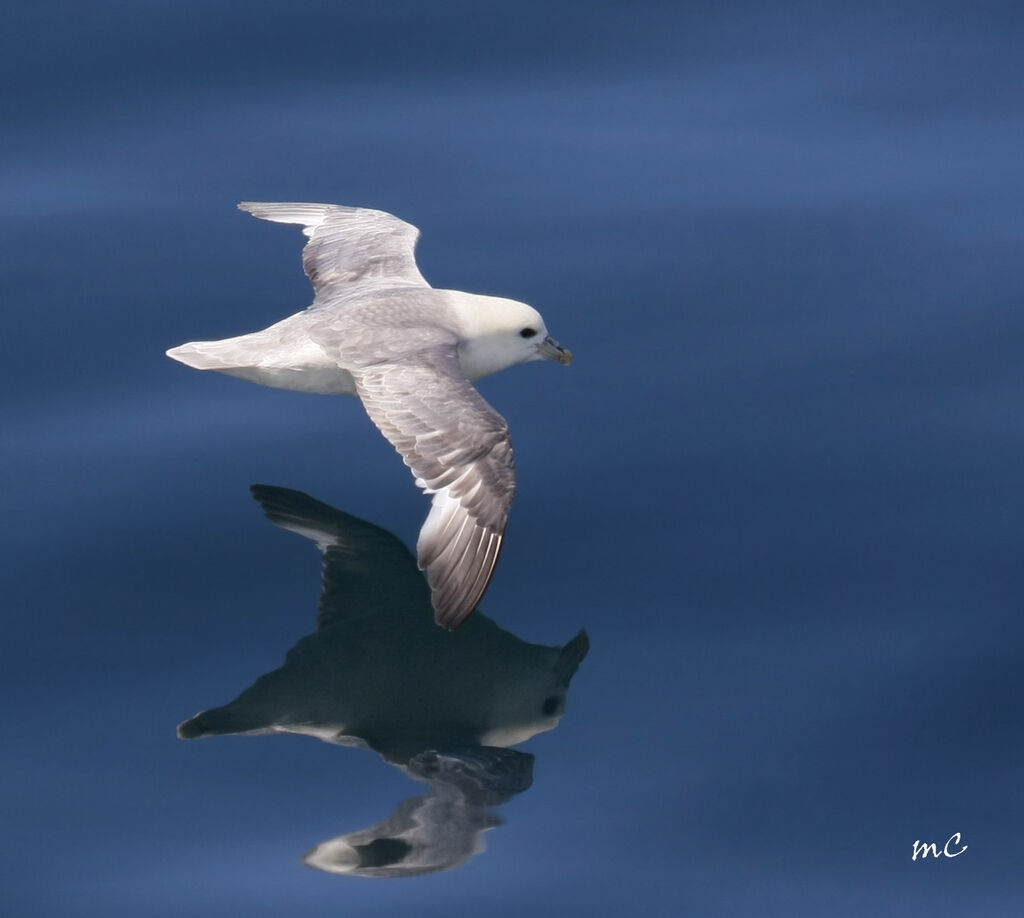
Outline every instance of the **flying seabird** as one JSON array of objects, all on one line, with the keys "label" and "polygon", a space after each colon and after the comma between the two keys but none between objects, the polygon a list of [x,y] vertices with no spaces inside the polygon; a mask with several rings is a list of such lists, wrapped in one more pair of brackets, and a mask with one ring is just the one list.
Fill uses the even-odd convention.
[{"label": "flying seabird", "polygon": [[327,204],[242,202],[238,208],[266,221],[302,225],[307,238],[302,262],[316,294],[310,307],[261,331],[217,341],[187,343],[167,351],[168,356],[197,369],[214,370],[273,387],[319,393],[358,395],[371,420],[402,456],[420,488],[432,495],[432,507],[417,539],[418,566],[427,572],[437,624],[453,631],[476,607],[494,573],[516,484],[507,423],[479,394],[470,382],[520,363],[547,358],[567,365],[573,356],[549,335],[542,316],[529,305],[509,299],[432,288],[420,274],[413,256],[419,229],[383,211]]}]

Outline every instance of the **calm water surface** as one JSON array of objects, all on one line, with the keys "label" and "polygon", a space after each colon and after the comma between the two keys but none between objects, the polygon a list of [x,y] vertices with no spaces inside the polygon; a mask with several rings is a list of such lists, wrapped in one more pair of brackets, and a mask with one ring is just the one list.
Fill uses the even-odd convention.
[{"label": "calm water surface", "polygon": [[[3,297],[3,640],[0,661],[7,722],[0,767],[6,845],[0,864],[1,910],[11,916],[448,915],[1016,915],[1023,900],[1020,700],[1024,694],[1023,315],[1024,18],[1015,3],[817,4],[522,3],[502,9],[471,3],[61,3],[9,4],[0,31],[5,127],[0,153],[0,281]],[[254,481],[298,490],[413,542],[427,504],[354,400],[287,393],[187,370],[162,356],[169,345],[256,330],[309,303],[296,230],[252,221],[233,209],[241,199],[332,201],[388,209],[423,229],[418,262],[432,284],[533,302],[577,359],[569,370],[526,365],[480,384],[514,432],[520,487],[501,564],[481,608],[507,639],[557,651],[585,628],[591,647],[572,679],[561,721],[508,752],[480,752],[480,734],[465,730],[432,759],[405,746],[382,755],[301,735],[177,739],[177,724],[237,696],[315,627],[321,569],[315,548],[267,522],[247,491]],[[415,797],[466,853],[451,869],[400,880],[338,876],[302,862],[314,846],[378,826]],[[961,856],[911,860],[914,841],[943,843],[961,832]],[[394,840],[364,850],[364,859],[402,860]]]}]

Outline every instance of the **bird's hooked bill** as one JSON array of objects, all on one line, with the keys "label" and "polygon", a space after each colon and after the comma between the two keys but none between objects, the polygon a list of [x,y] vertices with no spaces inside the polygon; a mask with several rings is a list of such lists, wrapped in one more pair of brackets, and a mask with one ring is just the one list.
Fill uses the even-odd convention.
[{"label": "bird's hooked bill", "polygon": [[572,362],[573,356],[571,351],[561,345],[550,336],[546,336],[537,346],[539,352],[543,358],[557,361],[564,365],[568,365]]}]

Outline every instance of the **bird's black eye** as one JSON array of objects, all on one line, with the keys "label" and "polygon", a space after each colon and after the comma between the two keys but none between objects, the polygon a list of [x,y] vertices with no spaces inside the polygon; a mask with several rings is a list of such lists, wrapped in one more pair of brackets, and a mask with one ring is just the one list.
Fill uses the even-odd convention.
[{"label": "bird's black eye", "polygon": [[543,702],[542,709],[542,713],[546,716],[552,715],[556,710],[560,701],[556,695],[548,698]]},{"label": "bird's black eye", "polygon": [[522,338],[530,338],[536,335],[537,331],[531,328],[524,328],[519,333]]}]

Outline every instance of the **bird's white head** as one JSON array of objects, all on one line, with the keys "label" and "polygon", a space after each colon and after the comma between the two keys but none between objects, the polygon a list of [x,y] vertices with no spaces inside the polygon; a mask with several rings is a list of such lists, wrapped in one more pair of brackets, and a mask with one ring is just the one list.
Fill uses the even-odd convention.
[{"label": "bird's white head", "polygon": [[543,359],[553,360],[565,365],[571,362],[572,354],[551,337],[539,312],[528,304],[501,298],[460,293],[456,305],[462,330],[458,357],[464,373],[471,379],[478,379],[518,364]]},{"label": "bird's white head", "polygon": [[503,690],[493,692],[487,727],[480,740],[482,745],[505,747],[518,744],[537,734],[556,728],[564,713],[570,682],[589,649],[589,639],[585,631],[580,631],[573,640],[561,648],[523,645],[526,654],[503,656],[492,669],[492,677]]}]

